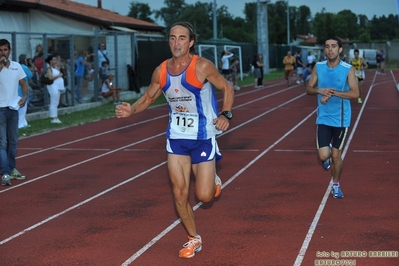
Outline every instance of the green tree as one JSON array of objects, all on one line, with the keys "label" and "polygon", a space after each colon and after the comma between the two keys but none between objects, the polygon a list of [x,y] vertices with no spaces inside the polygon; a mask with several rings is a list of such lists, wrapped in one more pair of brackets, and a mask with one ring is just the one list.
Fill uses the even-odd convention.
[{"label": "green tree", "polygon": [[193,26],[195,30],[198,35],[198,40],[205,40],[209,39],[213,37],[213,18],[212,3],[205,3],[197,2],[193,5],[187,5],[183,12],[181,14],[181,20],[190,22]]},{"label": "green tree", "polygon": [[365,30],[361,30],[361,32],[359,38],[360,42],[365,43],[369,43],[371,40],[369,33],[368,34]]},{"label": "green tree", "polygon": [[287,44],[287,31],[288,29],[286,21],[287,15],[286,10],[287,12],[287,5],[286,1],[278,1],[274,4],[268,4],[268,11],[269,33],[269,42],[279,44]]},{"label": "green tree", "polygon": [[358,18],[356,14],[349,10],[342,10],[337,14],[335,18],[337,30],[336,35],[343,38],[353,39],[358,37],[359,33],[358,30],[359,32]]},{"label": "green tree", "polygon": [[159,10],[155,11],[155,16],[158,20],[159,18],[164,21],[167,31],[168,33],[168,31],[175,22],[181,21],[183,11],[186,9],[187,5],[184,0],[165,0],[164,3],[166,7],[164,7]]},{"label": "green tree", "polygon": [[369,23],[369,21],[366,15],[364,15],[360,14],[359,16],[358,14],[358,18],[359,28],[363,29],[367,27],[368,27]]},{"label": "green tree", "polygon": [[306,35],[309,33],[311,33],[311,20],[312,20],[310,8],[307,6],[301,5],[298,9],[297,15],[295,19],[296,30],[296,34]]},{"label": "green tree", "polygon": [[135,2],[131,2],[130,5],[130,10],[127,16],[130,17],[135,18],[146,21],[154,23],[154,20],[150,17],[153,13],[150,8],[148,4],[146,3]]},{"label": "green tree", "polygon": [[323,44],[325,39],[330,36],[337,36],[337,33],[334,26],[334,14],[330,13],[324,13],[324,9],[323,8],[322,13],[316,13],[313,24],[314,32],[315,36],[317,36],[317,41],[319,44]]}]

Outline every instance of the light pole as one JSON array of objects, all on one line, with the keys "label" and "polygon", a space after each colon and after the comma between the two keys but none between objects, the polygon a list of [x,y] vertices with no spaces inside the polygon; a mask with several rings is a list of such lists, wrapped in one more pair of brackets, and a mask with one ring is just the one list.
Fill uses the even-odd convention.
[{"label": "light pole", "polygon": [[289,0],[287,0],[287,45],[290,45],[290,19],[289,4]]},{"label": "light pole", "polygon": [[215,42],[217,39],[217,16],[216,12],[217,8],[216,0],[214,0],[213,9],[213,37]]},{"label": "light pole", "polygon": [[265,61],[264,70],[264,74],[269,74],[269,60],[268,27],[267,5],[272,0],[262,0],[264,1],[257,0],[257,36],[258,48],[258,52],[262,54]]}]

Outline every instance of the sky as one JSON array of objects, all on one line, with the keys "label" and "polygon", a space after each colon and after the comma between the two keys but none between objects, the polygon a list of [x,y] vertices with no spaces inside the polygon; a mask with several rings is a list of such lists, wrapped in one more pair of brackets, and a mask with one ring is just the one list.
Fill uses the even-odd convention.
[{"label": "sky", "polygon": [[[347,9],[351,10],[354,14],[364,14],[371,20],[375,14],[378,18],[383,15],[387,16],[390,14],[398,15],[396,2],[399,0],[335,0],[331,1],[323,0],[288,0],[290,6],[294,6],[298,7],[302,5],[306,5],[309,6],[313,17],[317,12],[321,12],[322,8],[325,7],[326,12],[337,13],[342,10]],[[165,7],[163,0],[102,0],[102,8],[116,12],[122,15],[126,15],[128,14],[131,2],[147,3],[152,10],[158,10],[163,7]],[[258,2],[255,0],[216,0],[216,3],[218,8],[224,5],[228,7],[228,12],[234,16],[244,18],[244,12],[243,12],[246,2]],[[73,1],[95,6],[97,6],[97,0],[71,0]],[[193,4],[197,2],[203,2],[214,3],[215,0],[184,0],[186,4]],[[272,4],[278,0],[271,0]]]}]

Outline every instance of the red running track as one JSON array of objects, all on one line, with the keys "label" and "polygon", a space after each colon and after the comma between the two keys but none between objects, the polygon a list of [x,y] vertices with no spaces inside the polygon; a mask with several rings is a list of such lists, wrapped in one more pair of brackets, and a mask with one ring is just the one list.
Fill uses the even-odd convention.
[{"label": "red running track", "polygon": [[126,120],[110,119],[21,139],[17,161],[18,169],[30,177],[23,181],[13,180],[12,187],[0,187],[0,222],[0,265],[240,265],[313,265],[342,262],[360,265],[399,265],[399,197],[398,188],[399,158],[399,93],[396,87],[399,79],[399,70],[379,76],[368,70],[363,90],[364,102],[361,106],[353,101],[353,117],[348,140],[343,153],[344,167],[341,184],[345,199],[333,199],[329,192],[331,177],[329,171],[324,171],[317,160],[315,148],[315,117],[316,97],[305,96],[303,84],[287,87],[283,80],[268,82],[264,89],[244,88],[236,94],[231,129],[217,138],[224,157],[218,167],[218,173],[224,183],[221,197],[210,204],[203,205],[197,201],[192,192],[190,199],[194,207],[198,230],[204,241],[203,250],[187,261],[178,257],[178,251],[186,240],[186,233],[176,216],[166,167],[165,138],[164,133],[167,121],[167,110],[165,106],[155,107]]}]

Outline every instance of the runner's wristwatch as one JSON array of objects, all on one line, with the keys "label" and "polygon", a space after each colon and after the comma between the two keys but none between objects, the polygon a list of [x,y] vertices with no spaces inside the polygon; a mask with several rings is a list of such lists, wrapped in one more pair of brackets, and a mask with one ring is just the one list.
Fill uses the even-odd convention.
[{"label": "runner's wristwatch", "polygon": [[229,120],[231,120],[233,116],[232,112],[230,111],[224,111],[220,114],[224,116]]}]

